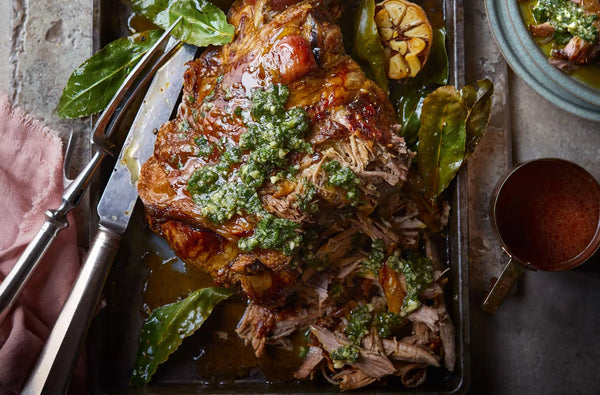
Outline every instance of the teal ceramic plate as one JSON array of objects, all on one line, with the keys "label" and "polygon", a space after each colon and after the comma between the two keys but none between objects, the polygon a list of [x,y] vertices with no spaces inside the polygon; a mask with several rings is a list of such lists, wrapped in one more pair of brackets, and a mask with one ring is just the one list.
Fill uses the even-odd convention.
[{"label": "teal ceramic plate", "polygon": [[499,47],[508,63],[514,71],[518,75],[532,88],[545,98],[558,107],[584,118],[595,121],[600,122],[600,91],[584,84],[565,74],[550,64],[547,59],[532,38],[521,17],[517,0],[485,0],[488,17],[494,36]]}]

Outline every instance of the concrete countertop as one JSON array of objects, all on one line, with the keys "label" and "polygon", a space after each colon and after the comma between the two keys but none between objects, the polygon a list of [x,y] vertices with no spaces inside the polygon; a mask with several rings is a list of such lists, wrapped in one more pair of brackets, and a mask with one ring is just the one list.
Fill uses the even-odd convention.
[{"label": "concrete countertop", "polygon": [[[579,163],[600,180],[600,124],[579,119],[555,107],[533,91],[509,70],[493,40],[481,0],[464,0],[467,82],[488,77],[496,84],[494,112],[488,133],[469,162],[467,172],[469,187],[469,255],[471,278],[471,335],[472,365],[470,393],[501,394],[600,393],[600,337],[597,333],[600,323],[600,253],[575,270],[561,273],[526,273],[494,317],[487,316],[478,309],[493,277],[497,277],[507,260],[500,248],[489,221],[488,212],[491,191],[502,174],[514,163],[541,157],[559,157]],[[47,123],[65,139],[72,132],[82,135],[79,152],[83,158],[88,154],[89,120],[59,120],[53,112],[70,72],[91,54],[93,9],[92,0],[52,1],[0,0],[0,90],[8,93],[14,103]]]},{"label": "concrete countertop", "polygon": [[580,119],[552,105],[529,87],[508,68],[495,44],[486,17],[483,1],[465,0],[465,44],[468,82],[485,77],[492,78],[496,85],[495,111],[488,132],[468,166],[469,192],[469,223],[471,290],[472,393],[499,394],[585,394],[600,393],[600,338],[596,335],[600,323],[600,252],[576,269],[566,272],[526,272],[494,317],[486,316],[479,308],[493,278],[498,276],[507,261],[492,230],[488,214],[491,192],[505,170],[509,169],[511,152],[514,165],[534,158],[555,157],[570,160],[586,168],[596,179],[600,181],[600,124]]}]

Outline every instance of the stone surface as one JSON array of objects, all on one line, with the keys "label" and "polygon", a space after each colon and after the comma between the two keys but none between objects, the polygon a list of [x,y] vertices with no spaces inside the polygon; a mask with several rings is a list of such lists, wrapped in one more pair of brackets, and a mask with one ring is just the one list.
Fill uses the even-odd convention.
[{"label": "stone surface", "polygon": [[33,114],[59,133],[65,141],[72,132],[88,136],[90,120],[60,120],[55,113],[55,109],[68,77],[75,68],[91,55],[92,15],[92,1],[87,0],[61,1],[2,0],[12,9],[10,40],[9,71],[9,94],[14,104],[21,106],[24,110]]},{"label": "stone surface", "polygon": [[574,116],[567,112],[551,104],[530,88],[518,77],[511,73],[510,78],[510,91],[514,99],[511,103],[511,115],[513,119],[514,137],[514,156],[517,163],[541,157],[556,157],[565,159],[575,162],[587,169],[596,179],[600,181],[600,123],[591,122]]},{"label": "stone surface", "polygon": [[494,112],[488,132],[468,166],[470,205],[469,209],[471,296],[472,381],[470,394],[583,394],[600,393],[600,382],[598,378],[600,354],[600,339],[596,334],[600,321],[600,301],[597,297],[600,280],[600,253],[589,261],[573,271],[559,273],[527,272],[513,288],[512,292],[494,316],[485,315],[479,308],[493,277],[497,277],[507,260],[491,227],[488,213],[491,194],[496,184],[510,164],[543,157],[559,157],[579,163],[600,180],[600,124],[580,119],[552,105],[530,88],[507,67],[494,43],[481,1],[465,0],[466,37],[478,37],[466,45],[467,71],[468,79],[491,77],[496,85]]},{"label": "stone surface", "polygon": [[10,46],[9,34],[10,30],[11,11],[10,0],[0,0],[0,91],[8,93],[9,89],[9,74],[10,76],[9,68]]},{"label": "stone surface", "polygon": [[[510,96],[507,66],[490,33],[484,9],[483,2],[472,2],[465,4],[465,37],[477,37],[476,41],[465,41],[466,82],[471,83],[479,79],[487,78],[493,81],[495,88],[493,99],[493,111],[487,133],[479,144],[467,167],[469,195],[469,254],[472,294],[481,295],[487,291],[490,277],[497,276],[502,271],[504,257],[503,252],[497,242],[489,217],[489,205],[494,187],[503,174],[510,168],[512,163],[511,130],[509,107]],[[476,307],[480,302],[476,297],[473,301]]]}]

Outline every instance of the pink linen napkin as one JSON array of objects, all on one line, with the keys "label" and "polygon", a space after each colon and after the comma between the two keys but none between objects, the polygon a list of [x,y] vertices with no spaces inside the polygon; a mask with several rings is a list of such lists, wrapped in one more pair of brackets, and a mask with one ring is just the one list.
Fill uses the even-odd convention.
[{"label": "pink linen napkin", "polygon": [[[11,108],[7,95],[0,91],[0,223],[0,282],[4,279],[45,219],[44,210],[59,207],[63,190],[62,177],[62,141],[54,132],[19,109]],[[29,280],[14,306],[5,316],[0,325],[0,394],[19,393],[49,334],[78,273],[80,265],[74,223],[69,227],[61,232]]]}]

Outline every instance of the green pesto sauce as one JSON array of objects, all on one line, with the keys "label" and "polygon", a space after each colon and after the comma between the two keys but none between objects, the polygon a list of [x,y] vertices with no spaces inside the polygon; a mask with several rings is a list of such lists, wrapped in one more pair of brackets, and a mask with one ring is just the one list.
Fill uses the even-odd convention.
[{"label": "green pesto sauce", "polygon": [[403,274],[406,280],[407,290],[407,294],[404,299],[400,312],[400,316],[404,317],[419,308],[422,305],[418,298],[419,292],[429,285],[433,281],[432,264],[429,259],[410,251],[406,258],[404,259],[395,254],[389,257],[387,263],[389,268]]},{"label": "green pesto sauce", "polygon": [[309,350],[309,348],[304,346],[301,346],[299,349],[298,356],[302,359],[306,358],[308,354]]},{"label": "green pesto sauce", "polygon": [[[221,155],[218,163],[207,165],[199,169],[193,174],[188,182],[188,189],[194,200],[201,208],[203,215],[214,223],[222,223],[232,218],[236,214],[240,214],[242,209],[251,214],[257,214],[262,208],[258,195],[255,190],[242,183],[229,181],[232,173],[232,165],[240,163],[240,153],[238,147],[224,143],[218,148]],[[200,147],[206,152],[210,149],[212,153],[214,148]],[[203,142],[197,139],[196,144]]]},{"label": "green pesto sauce", "polygon": [[318,206],[314,201],[314,197],[316,193],[316,189],[314,183],[305,179],[303,181],[305,184],[305,192],[302,194],[297,196],[298,204],[298,208],[303,212],[308,214],[312,214],[318,211]]},{"label": "green pesto sauce", "polygon": [[351,201],[356,201],[359,196],[359,191],[358,187],[360,183],[360,180],[356,174],[348,167],[343,167],[338,161],[332,160],[324,163],[323,168],[328,172],[328,183],[333,186],[343,188],[346,192],[346,198]]},{"label": "green pesto sauce", "polygon": [[372,307],[368,305],[359,305],[351,311],[345,331],[349,341],[354,344],[359,345],[363,337],[368,333],[370,325],[372,321]]},{"label": "green pesto sauce", "polygon": [[379,269],[380,269],[384,261],[385,255],[385,243],[380,239],[376,239],[372,244],[368,259],[362,262],[362,267],[370,272],[377,277]]},{"label": "green pesto sauce", "polygon": [[375,328],[381,338],[390,338],[395,330],[403,323],[403,316],[386,311],[375,312],[370,305],[360,305],[351,311],[345,333],[352,344],[360,345],[362,338],[368,333],[371,326]]},{"label": "green pesto sauce", "polygon": [[373,326],[377,329],[378,335],[382,338],[390,338],[396,328],[402,324],[403,320],[402,315],[389,312],[380,312],[375,314],[373,318]]},{"label": "green pesto sauce", "polygon": [[[597,64],[588,64],[581,67],[569,74],[572,77],[595,88],[600,89],[600,78],[597,77],[600,75],[600,64],[596,63]],[[532,7],[538,2],[535,0],[528,0],[530,1],[519,2],[522,16],[526,25],[535,24],[537,23],[532,14]],[[547,57],[551,57],[551,50],[564,46],[560,46],[552,40],[551,42],[544,43],[542,39],[535,39],[538,43],[542,51]]]},{"label": "green pesto sauce", "polygon": [[334,362],[334,367],[339,369],[346,363],[354,363],[359,359],[360,355],[358,348],[354,345],[345,345],[331,352],[330,355]]},{"label": "green pesto sauce", "polygon": [[569,0],[539,0],[536,5],[532,8],[532,13],[537,23],[549,22],[555,29],[554,38],[558,44],[564,45],[568,43],[573,36],[578,36],[586,41],[595,42],[598,38],[598,29],[593,25],[598,16],[594,15],[586,15],[585,10],[580,6]]},{"label": "green pesto sauce", "polygon": [[[194,172],[188,183],[188,190],[206,218],[215,223],[223,223],[237,214],[255,214],[261,217],[252,236],[240,239],[238,245],[243,250],[250,251],[258,248],[279,250],[288,255],[292,254],[300,244],[302,236],[297,233],[298,226],[290,220],[277,218],[262,207],[257,191],[264,183],[269,175],[275,173],[280,175],[293,172],[296,168],[290,167],[289,154],[299,152],[310,152],[311,146],[304,138],[309,126],[308,117],[304,109],[300,108],[285,109],[289,94],[288,88],[283,85],[274,85],[266,90],[257,89],[253,91],[251,113],[253,119],[245,133],[241,135],[239,148],[222,140],[217,144],[212,144],[203,136],[195,139],[199,156],[207,158],[218,150],[220,159],[215,163],[206,165]],[[280,176],[270,176],[271,181],[275,182]]]},{"label": "green pesto sauce", "polygon": [[201,136],[194,139],[194,141],[198,148],[198,155],[202,157],[207,158],[211,156],[214,152],[215,146],[209,142],[207,138],[205,136]]},{"label": "green pesto sauce", "polygon": [[311,144],[304,138],[309,127],[307,112],[301,108],[293,108],[285,111],[285,105],[288,99],[289,91],[285,85],[273,85],[267,91],[255,90],[253,94],[251,114],[255,122],[250,123],[247,130],[240,138],[240,149],[250,151],[247,163],[241,166],[240,172],[243,182],[255,187],[261,186],[267,175],[275,168],[289,168],[288,154],[295,152],[311,152]]},{"label": "green pesto sauce", "polygon": [[320,257],[315,253],[317,245],[316,243],[319,239],[320,234],[317,228],[307,228],[302,239],[302,243],[298,251],[298,256],[301,257],[303,263],[307,266],[315,269],[319,271],[326,269],[329,263],[329,258],[328,253],[321,257]]},{"label": "green pesto sauce", "polygon": [[282,219],[268,213],[263,215],[263,219],[259,221],[257,226],[253,235],[249,237],[240,239],[238,243],[239,248],[246,251],[251,251],[257,248],[270,249],[274,249],[282,251],[285,255],[290,255],[299,247],[303,237],[297,233],[298,225],[290,220]]}]

